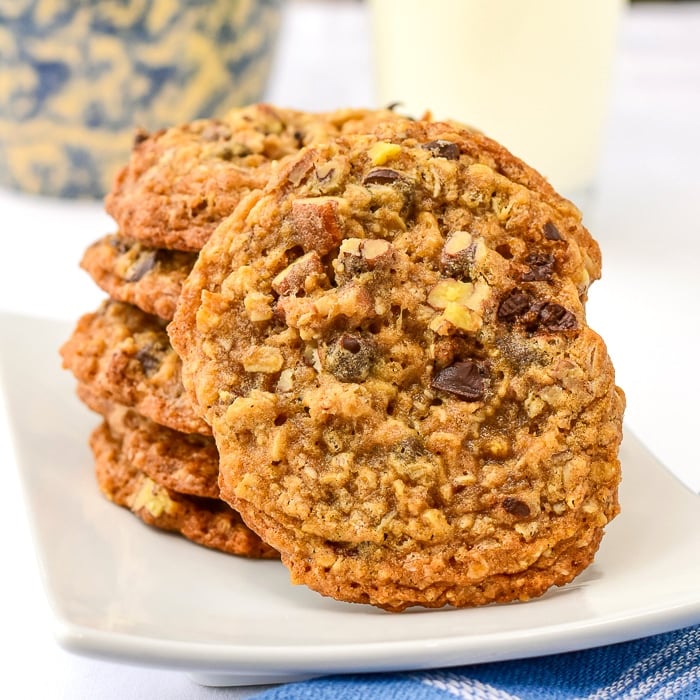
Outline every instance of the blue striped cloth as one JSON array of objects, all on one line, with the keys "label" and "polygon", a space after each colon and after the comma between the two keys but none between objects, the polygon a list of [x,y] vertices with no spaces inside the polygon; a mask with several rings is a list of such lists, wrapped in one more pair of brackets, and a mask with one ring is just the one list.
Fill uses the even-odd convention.
[{"label": "blue striped cloth", "polygon": [[284,685],[253,696],[258,700],[316,700],[324,697],[342,700],[393,700],[407,698],[414,700],[449,700],[454,697],[469,700],[534,700],[563,699],[612,700],[633,699],[658,700],[672,698],[700,700],[700,625],[673,632],[610,646],[531,659],[468,666],[424,672],[337,676]]}]

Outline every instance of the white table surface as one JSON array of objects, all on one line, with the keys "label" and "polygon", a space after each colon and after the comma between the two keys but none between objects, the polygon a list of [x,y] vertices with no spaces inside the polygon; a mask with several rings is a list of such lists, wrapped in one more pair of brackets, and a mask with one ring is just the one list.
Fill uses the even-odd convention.
[{"label": "white table surface", "polygon": [[[696,443],[700,396],[700,278],[696,267],[700,251],[700,3],[634,6],[624,18],[605,143],[595,192],[582,204],[587,224],[604,249],[604,278],[591,289],[588,322],[605,337],[628,399],[627,423],[665,464],[696,492],[700,492],[700,463]],[[0,648],[4,654],[0,686],[3,696],[58,698],[241,698],[260,689],[212,689],[199,687],[183,674],[92,660],[71,655],[58,647],[51,634],[50,614],[39,580],[2,403],[0,403],[0,458],[5,492],[0,517],[5,550],[0,601]],[[0,189],[0,228],[3,244],[0,278],[0,310],[54,318],[73,319],[96,306],[102,295],[76,265],[86,244],[114,228],[98,203],[40,199]],[[279,51],[267,98],[281,105],[312,109],[373,105],[368,20],[364,4],[340,0],[329,2],[295,0],[287,6]],[[11,342],[0,326],[0,342]]]}]

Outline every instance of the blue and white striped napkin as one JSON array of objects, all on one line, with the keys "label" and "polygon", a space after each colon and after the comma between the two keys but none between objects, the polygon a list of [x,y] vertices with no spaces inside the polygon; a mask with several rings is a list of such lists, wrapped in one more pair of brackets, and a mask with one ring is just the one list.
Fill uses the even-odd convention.
[{"label": "blue and white striped napkin", "polygon": [[610,646],[531,659],[467,666],[426,672],[336,676],[283,685],[254,696],[258,700],[317,700],[323,698],[342,700],[449,700],[454,697],[469,700],[626,700],[631,699],[657,700],[674,698],[700,700],[700,625],[673,632]]}]

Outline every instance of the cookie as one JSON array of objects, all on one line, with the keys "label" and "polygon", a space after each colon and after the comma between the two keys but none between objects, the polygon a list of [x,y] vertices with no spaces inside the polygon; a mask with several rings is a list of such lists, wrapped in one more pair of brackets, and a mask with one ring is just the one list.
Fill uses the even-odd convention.
[{"label": "cookie", "polygon": [[177,532],[195,543],[231,554],[253,558],[276,559],[278,554],[246,526],[238,514],[221,501],[181,495],[160,485],[133,466],[124,455],[121,436],[104,422],[91,433],[90,443],[95,459],[95,470],[99,488],[108,499],[116,504],[129,509],[147,524],[163,530]]},{"label": "cookie", "polygon": [[84,315],[78,322],[73,334],[61,349],[64,367],[70,370],[80,382],[88,387],[92,393],[106,400],[128,406],[157,423],[184,433],[211,434],[209,426],[196,414],[181,382],[181,361],[171,346],[165,328],[166,322],[131,305],[107,299],[96,312]]},{"label": "cookie", "polygon": [[105,199],[106,210],[115,219],[123,236],[141,241],[151,247],[191,251],[198,251],[220,221],[233,211],[243,195],[265,184],[278,160],[295,153],[306,144],[325,141],[328,137],[342,131],[365,130],[379,121],[395,118],[391,111],[343,110],[327,114],[313,114],[259,104],[229,111],[222,119],[204,119],[148,134],[142,131],[137,134],[129,163],[118,173],[112,190]]},{"label": "cookie", "polygon": [[81,261],[81,267],[86,270],[98,286],[113,299],[135,305],[147,313],[156,315],[166,320],[172,319],[181,288],[196,259],[197,254],[149,247],[139,242],[130,240],[118,235],[108,235],[96,241],[87,248]]},{"label": "cookie", "polygon": [[203,435],[181,433],[159,425],[130,409],[107,401],[93,394],[88,387],[80,384],[77,388],[78,397],[92,410],[102,415],[112,431],[120,435],[122,440],[121,452],[130,464],[160,485],[183,494],[207,498],[218,498],[218,454],[213,438]]},{"label": "cookie", "polygon": [[279,551],[294,581],[341,600],[372,604],[395,612],[410,606],[466,606],[530,599],[571,580],[591,562],[606,524],[618,513],[619,449],[624,398],[602,339],[586,325],[584,304],[589,283],[600,275],[600,253],[574,206],[557,195],[541,176],[485,136],[440,123],[393,121],[366,135],[344,136],[328,144],[308,148],[284,164],[263,191],[251,194],[210,238],[186,283],[168,334],[182,359],[185,384],[213,429],[220,455],[220,492],[254,530]]}]

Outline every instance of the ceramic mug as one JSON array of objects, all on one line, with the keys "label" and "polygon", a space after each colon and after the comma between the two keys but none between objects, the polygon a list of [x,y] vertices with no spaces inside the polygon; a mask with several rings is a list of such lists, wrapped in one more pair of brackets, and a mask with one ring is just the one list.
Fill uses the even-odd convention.
[{"label": "ceramic mug", "polygon": [[0,184],[35,193],[68,197],[86,196],[101,197],[110,189],[114,173],[127,160],[135,128],[154,129],[220,113],[232,107],[258,101],[264,92],[279,23],[280,0],[0,0]]}]

